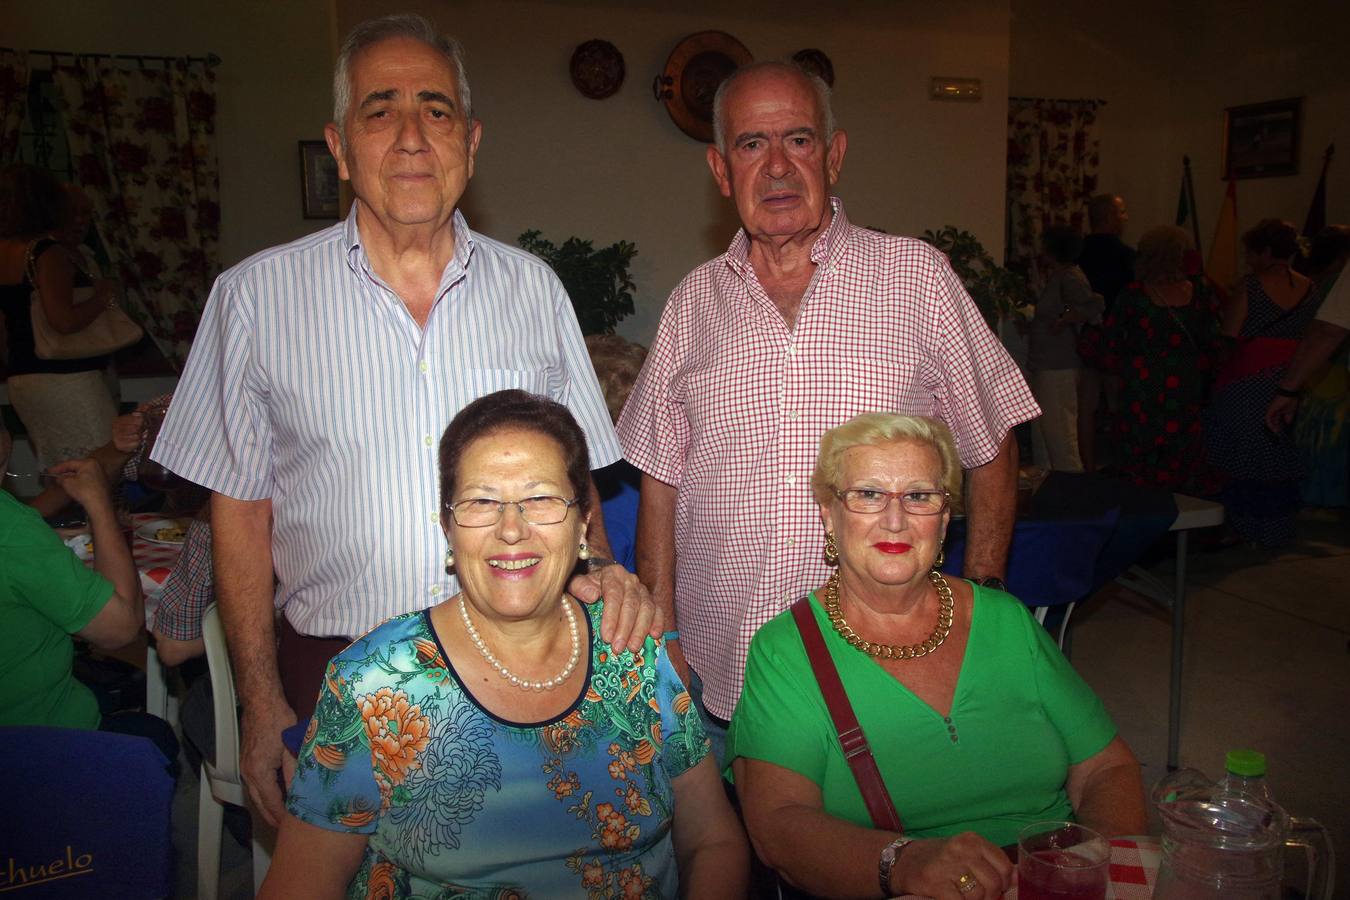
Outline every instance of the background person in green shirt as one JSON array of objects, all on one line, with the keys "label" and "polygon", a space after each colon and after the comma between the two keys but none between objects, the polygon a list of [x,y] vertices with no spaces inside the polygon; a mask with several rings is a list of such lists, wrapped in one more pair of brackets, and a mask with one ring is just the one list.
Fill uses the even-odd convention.
[{"label": "background person in green shirt", "polygon": [[[67,494],[85,508],[96,552],[94,570],[87,568],[35,511],[4,491],[0,491],[0,726],[48,726],[125,731],[144,734],[146,729],[112,716],[103,723],[94,694],[72,676],[73,634],[101,649],[117,649],[135,640],[144,627],[144,609],[138,574],[118,523],[103,468],[91,458],[62,462],[48,470]],[[0,428],[0,471],[7,470],[11,444],[9,434]]]},{"label": "background person in green shirt", "polygon": [[826,558],[839,568],[809,602],[906,833],[875,829],[842,751],[790,611],[765,624],[752,641],[744,689],[729,729],[728,752],[750,837],[760,857],[791,883],[819,897],[866,897],[911,894],[967,900],[999,897],[1010,884],[1012,866],[999,848],[1014,842],[1021,827],[1035,821],[1075,819],[1106,835],[1141,833],[1147,826],[1139,766],[1095,696],[1022,604],[1006,593],[936,573],[952,500],[960,497],[961,469],[949,430],[935,419],[872,412],[824,434],[812,484],[827,535]]}]

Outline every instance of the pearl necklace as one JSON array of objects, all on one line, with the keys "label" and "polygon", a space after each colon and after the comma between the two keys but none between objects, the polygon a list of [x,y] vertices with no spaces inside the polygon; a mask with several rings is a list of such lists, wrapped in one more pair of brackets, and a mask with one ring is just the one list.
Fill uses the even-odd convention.
[{"label": "pearl necklace", "polygon": [[901,646],[869,642],[857,634],[845,621],[840,606],[839,591],[840,577],[837,569],[831,575],[823,591],[823,606],[833,627],[851,646],[871,656],[897,660],[918,658],[934,652],[947,638],[953,622],[954,599],[950,588],[942,574],[934,569],[927,577],[938,593],[939,607],[937,626],[930,636],[920,643]]},{"label": "pearl necklace", "polygon": [[459,601],[461,617],[467,633],[471,641],[490,666],[505,680],[513,686],[521,689],[538,691],[551,690],[565,683],[572,674],[579,662],[581,654],[576,615],[565,594],[561,599],[562,608],[568,621],[572,648],[570,657],[565,667],[557,676],[541,681],[529,681],[513,673],[495,657],[474,626],[467,610],[467,603],[462,594]]}]

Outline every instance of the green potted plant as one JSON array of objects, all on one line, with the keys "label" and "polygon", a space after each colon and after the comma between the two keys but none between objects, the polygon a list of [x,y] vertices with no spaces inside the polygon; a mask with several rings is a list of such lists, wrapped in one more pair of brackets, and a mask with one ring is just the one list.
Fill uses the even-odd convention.
[{"label": "green potted plant", "polygon": [[1015,316],[1025,316],[1034,303],[1035,298],[1026,277],[998,265],[973,234],[952,226],[946,226],[936,231],[926,230],[920,238],[946,254],[952,267],[990,326],[1002,335],[1001,324]]},{"label": "green potted plant", "polygon": [[543,238],[538,230],[531,230],[519,235],[518,245],[547,262],[560,279],[570,298],[583,334],[612,333],[618,322],[634,312],[633,293],[635,286],[628,268],[638,251],[633,243],[622,241],[595,250],[592,241],[570,236],[560,247]]}]

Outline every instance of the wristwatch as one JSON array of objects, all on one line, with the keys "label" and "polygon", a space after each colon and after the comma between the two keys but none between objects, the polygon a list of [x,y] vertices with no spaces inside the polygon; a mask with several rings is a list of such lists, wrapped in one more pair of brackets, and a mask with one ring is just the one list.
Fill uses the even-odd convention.
[{"label": "wristwatch", "polygon": [[593,556],[585,560],[588,573],[593,573],[602,568],[613,565],[618,565],[618,561],[612,558]]},{"label": "wristwatch", "polygon": [[916,839],[911,837],[901,836],[890,843],[881,852],[878,871],[879,882],[883,896],[889,897],[896,895],[896,890],[891,887],[891,874],[903,848]]},{"label": "wristwatch", "polygon": [[997,576],[986,576],[976,580],[976,583],[983,587],[987,587],[1006,592],[1008,591],[1008,587],[1005,581],[1001,578]]}]

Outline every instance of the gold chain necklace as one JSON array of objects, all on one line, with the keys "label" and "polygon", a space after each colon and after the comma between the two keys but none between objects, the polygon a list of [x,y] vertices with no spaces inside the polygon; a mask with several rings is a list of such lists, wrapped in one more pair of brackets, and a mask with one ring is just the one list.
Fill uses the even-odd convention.
[{"label": "gold chain necklace", "polygon": [[870,642],[858,635],[845,621],[840,607],[839,590],[840,578],[839,571],[835,570],[828,580],[823,592],[823,605],[833,627],[845,641],[853,647],[871,656],[886,659],[906,660],[925,656],[935,651],[947,638],[953,623],[954,600],[949,585],[940,572],[930,571],[927,577],[938,593],[939,605],[937,626],[929,637],[920,643],[900,646]]}]

